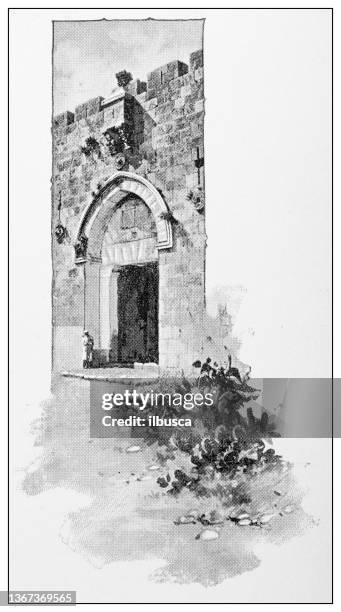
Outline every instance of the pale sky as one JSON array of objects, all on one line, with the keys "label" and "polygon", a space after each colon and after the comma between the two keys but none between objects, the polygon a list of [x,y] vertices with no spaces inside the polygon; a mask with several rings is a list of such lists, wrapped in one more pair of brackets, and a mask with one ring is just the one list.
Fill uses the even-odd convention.
[{"label": "pale sky", "polygon": [[132,73],[133,77],[146,80],[147,73],[160,66],[175,59],[188,63],[190,53],[202,47],[203,20],[151,20],[142,20],[58,21],[54,23],[54,115],[69,109],[72,113],[77,105],[99,95],[107,96],[116,85],[115,72],[125,69]]}]

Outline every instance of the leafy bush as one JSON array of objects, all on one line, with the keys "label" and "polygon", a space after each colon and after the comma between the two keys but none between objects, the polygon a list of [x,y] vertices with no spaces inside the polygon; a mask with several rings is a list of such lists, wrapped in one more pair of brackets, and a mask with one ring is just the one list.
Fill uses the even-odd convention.
[{"label": "leafy bush", "polygon": [[[242,378],[237,368],[232,367],[230,358],[228,367],[212,365],[210,357],[202,364],[199,360],[192,365],[200,370],[197,380],[191,382],[185,378],[173,381],[173,391],[182,395],[209,392],[214,396],[213,405],[196,406],[189,412],[178,406],[163,407],[147,406],[144,415],[155,414],[158,408],[162,416],[166,413],[168,417],[189,415],[192,420],[192,427],[147,427],[147,437],[150,442],[156,442],[163,448],[157,453],[160,463],[166,465],[168,460],[172,461],[186,457],[190,459],[190,467],[175,469],[173,477],[169,474],[158,478],[157,483],[171,495],[178,495],[185,487],[199,497],[213,495],[224,496],[226,492],[225,481],[238,479],[233,491],[234,502],[247,503],[248,497],[241,485],[243,475],[252,476],[277,465],[282,458],[271,448],[266,449],[263,439],[276,436],[276,432],[267,413],[263,412],[259,419],[254,415],[251,407],[247,408],[245,417],[239,411],[251,400],[258,399],[259,391],[249,385],[248,374]],[[168,379],[167,392],[169,393],[170,384]],[[163,383],[159,382],[161,392]]]}]

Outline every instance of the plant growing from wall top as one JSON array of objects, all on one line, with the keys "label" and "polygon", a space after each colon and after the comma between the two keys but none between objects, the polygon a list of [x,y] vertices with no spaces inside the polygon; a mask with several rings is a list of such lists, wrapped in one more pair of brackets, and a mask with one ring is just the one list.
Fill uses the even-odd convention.
[{"label": "plant growing from wall top", "polygon": [[118,86],[120,87],[124,87],[128,85],[131,81],[133,77],[131,73],[125,70],[122,70],[115,74]]}]

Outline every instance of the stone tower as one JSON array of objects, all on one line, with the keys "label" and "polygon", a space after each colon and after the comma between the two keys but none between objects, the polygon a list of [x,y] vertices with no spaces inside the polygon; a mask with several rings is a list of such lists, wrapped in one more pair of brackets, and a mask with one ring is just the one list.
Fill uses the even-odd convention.
[{"label": "stone tower", "polygon": [[86,328],[94,338],[94,366],[157,362],[162,370],[187,370],[201,352],[205,303],[205,253],[206,243],[204,209],[204,114],[203,55],[200,49],[190,55],[189,65],[176,60],[152,71],[146,83],[136,80],[115,89],[108,98],[97,97],[77,107],[74,113],[68,111],[53,118],[53,200],[52,204],[53,264],[53,367],[56,371],[81,367],[81,335]]}]

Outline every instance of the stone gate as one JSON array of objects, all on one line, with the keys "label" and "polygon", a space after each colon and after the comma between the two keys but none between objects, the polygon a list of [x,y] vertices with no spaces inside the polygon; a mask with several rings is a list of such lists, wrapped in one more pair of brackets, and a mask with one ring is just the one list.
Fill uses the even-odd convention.
[{"label": "stone gate", "polygon": [[95,365],[99,367],[111,365],[132,365],[137,362],[156,363],[164,370],[186,370],[201,353],[205,304],[205,256],[206,242],[204,210],[204,119],[203,56],[201,50],[191,54],[189,66],[177,60],[150,72],[146,83],[137,80],[115,89],[108,98],[98,97],[56,117],[53,124],[53,198],[52,221],[53,245],[53,368],[57,371],[81,366],[81,335],[87,328],[95,340]]}]

